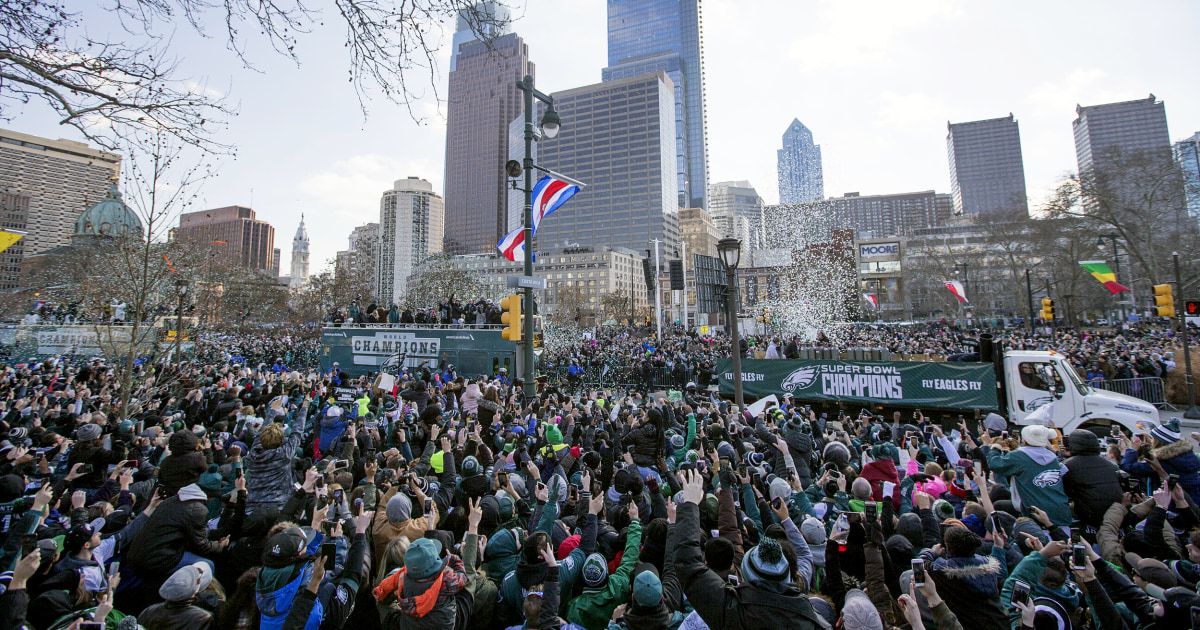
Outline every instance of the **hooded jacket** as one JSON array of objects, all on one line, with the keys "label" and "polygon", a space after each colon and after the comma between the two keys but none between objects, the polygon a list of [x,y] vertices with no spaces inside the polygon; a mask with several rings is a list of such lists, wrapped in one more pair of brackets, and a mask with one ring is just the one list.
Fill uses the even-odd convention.
[{"label": "hooded jacket", "polygon": [[208,539],[208,498],[199,486],[192,484],[181,489],[177,495],[167,498],[147,520],[143,528],[133,540],[127,552],[126,565],[144,580],[165,579],[179,564],[186,550],[209,559],[222,549],[217,543]]},{"label": "hooded jacket", "polygon": [[937,557],[930,549],[920,553],[936,583],[938,592],[949,608],[958,618],[964,628],[977,628],[989,630],[1006,630],[1005,608],[1001,601],[1000,590],[1007,576],[1005,550],[993,547],[992,554],[985,556],[976,554],[969,557]]},{"label": "hooded jacket", "polygon": [[1105,512],[1112,503],[1120,500],[1123,494],[1116,466],[1100,455],[1099,443],[1094,433],[1084,429],[1073,431],[1065,440],[1072,456],[1064,462],[1067,472],[1064,478],[1065,492],[1073,502],[1075,515],[1080,521],[1098,528],[1102,523]]},{"label": "hooded jacket", "polygon": [[209,462],[203,453],[196,450],[198,439],[194,433],[185,428],[173,433],[169,439],[171,454],[163,459],[160,464],[158,478],[168,496],[175,494],[183,487],[198,481],[201,474],[206,472]]},{"label": "hooded jacket", "polygon": [[1007,478],[1014,506],[1020,509],[1034,505],[1045,511],[1055,525],[1070,526],[1073,519],[1068,497],[1065,491],[1063,478],[1066,471],[1054,452],[1047,448],[1025,446],[1006,454],[998,449],[989,449],[987,455],[988,468],[996,474]]},{"label": "hooded jacket", "polygon": [[[382,626],[390,630],[452,630],[456,626],[455,621],[459,606],[456,595],[465,588],[467,581],[463,562],[458,556],[449,555],[442,570],[433,576],[424,579],[404,578],[401,592],[395,595],[396,603],[384,618]],[[436,600],[431,610],[423,615],[418,609],[418,598],[437,585],[440,576],[440,584]]]},{"label": "hooded jacket", "polygon": [[[1168,474],[1175,474],[1179,476],[1179,483],[1187,493],[1192,504],[1200,504],[1200,460],[1194,452],[1196,445],[1186,436],[1178,441],[1158,448],[1153,451],[1156,460]],[[1138,461],[1137,451],[1127,448],[1121,463],[1121,469],[1134,476],[1157,478],[1157,472],[1147,463]]]},{"label": "hooded jacket", "polygon": [[461,397],[461,405],[464,412],[469,415],[473,415],[478,413],[478,402],[481,396],[481,392],[477,383],[472,382],[466,386]]}]

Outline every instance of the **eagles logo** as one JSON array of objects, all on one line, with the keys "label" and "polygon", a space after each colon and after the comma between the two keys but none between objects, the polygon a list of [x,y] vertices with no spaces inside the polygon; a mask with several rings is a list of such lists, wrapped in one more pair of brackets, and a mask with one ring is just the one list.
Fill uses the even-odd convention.
[{"label": "eagles logo", "polygon": [[785,378],[781,384],[782,389],[792,392],[798,389],[802,390],[807,388],[815,382],[817,377],[817,367],[813,366],[809,366],[800,368],[792,372]]}]

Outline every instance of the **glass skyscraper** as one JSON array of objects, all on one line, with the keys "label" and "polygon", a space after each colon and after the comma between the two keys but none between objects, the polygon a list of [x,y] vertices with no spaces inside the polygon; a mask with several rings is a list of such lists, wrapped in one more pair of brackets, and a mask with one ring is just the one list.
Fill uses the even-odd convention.
[{"label": "glass skyscraper", "polygon": [[1188,213],[1195,219],[1200,219],[1200,132],[1184,140],[1174,144],[1175,157],[1183,173],[1187,190],[1187,205]]},{"label": "glass skyscraper", "polygon": [[1008,117],[962,123],[948,123],[947,145],[952,191],[956,213],[974,215],[1018,208],[1027,213],[1028,208],[1018,123],[1010,112]]},{"label": "glass skyscraper", "polygon": [[700,0],[607,0],[608,30],[608,66],[602,70],[602,80],[606,82],[661,71],[669,76],[673,84],[676,137],[675,144],[678,197],[678,207],[707,208],[708,182],[702,46],[700,20]]},{"label": "glass skyscraper", "polygon": [[503,166],[508,157],[508,132],[511,121],[523,115],[522,92],[515,86],[526,74],[535,75],[534,65],[529,59],[528,47],[517,34],[511,33],[496,38],[489,44],[474,39],[457,47],[455,69],[449,73],[444,191],[445,215],[444,250],[453,255],[492,252],[508,229],[508,191]]},{"label": "glass skyscraper", "polygon": [[824,197],[821,147],[814,144],[812,132],[795,118],[783,135],[782,149],[777,151],[780,204],[803,203],[820,200]]},{"label": "glass skyscraper", "polygon": [[[572,199],[539,224],[535,246],[539,253],[575,247],[598,246],[622,247],[641,252],[651,247],[650,240],[657,238],[664,241],[660,255],[663,261],[676,257],[679,237],[679,209],[676,202],[675,171],[675,139],[673,86],[667,74],[658,72],[553,93],[554,106],[562,121],[561,131],[555,139],[544,137],[538,142],[538,165],[586,183]],[[535,118],[540,120],[545,108],[539,103]]]}]

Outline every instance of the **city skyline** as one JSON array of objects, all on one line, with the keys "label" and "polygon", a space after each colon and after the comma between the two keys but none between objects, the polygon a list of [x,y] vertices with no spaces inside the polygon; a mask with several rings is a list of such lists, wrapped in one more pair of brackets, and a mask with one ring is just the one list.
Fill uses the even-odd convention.
[{"label": "city skyline", "polygon": [[[796,116],[818,132],[823,151],[826,198],[857,190],[866,195],[922,190],[950,191],[945,142],[946,120],[978,120],[1011,110],[1020,121],[1030,207],[1034,210],[1064,173],[1077,169],[1071,126],[1076,107],[1144,98],[1152,92],[1165,103],[1174,142],[1200,131],[1200,87],[1191,82],[1185,55],[1163,56],[1138,43],[1139,37],[1063,42],[1059,36],[1064,23],[1085,32],[1107,32],[1119,23],[1125,33],[1153,34],[1175,40],[1188,33],[1200,10],[1187,2],[1156,3],[1132,15],[1116,2],[1052,5],[1019,2],[1002,8],[934,1],[852,7],[831,3],[736,3],[729,0],[704,0],[703,13],[709,172],[713,181],[748,180],[757,183],[766,204],[777,202],[773,185],[780,129]],[[314,273],[324,268],[352,227],[377,217],[378,194],[398,178],[417,174],[443,190],[445,124],[429,84],[414,111],[425,123],[413,123],[405,110],[379,98],[366,102],[370,115],[365,121],[352,89],[313,89],[313,85],[344,84],[345,64],[340,30],[329,24],[297,47],[302,66],[263,50],[254,50],[256,70],[247,70],[219,43],[182,30],[174,39],[183,73],[238,102],[240,114],[219,137],[238,146],[238,160],[223,160],[220,175],[202,188],[199,207],[252,206],[271,224],[294,229],[302,210],[314,238],[310,256]],[[538,88],[551,93],[594,83],[607,63],[607,8],[604,2],[575,3],[569,9],[547,0],[529,0],[513,27],[529,45],[531,59],[538,67]],[[78,139],[53,116],[31,105],[17,112],[8,127],[43,137]],[[87,6],[81,10],[95,32],[123,32],[112,16]],[[453,23],[445,24],[437,90],[445,99]],[[744,45],[752,40],[759,59],[770,57],[778,64],[747,63]]]}]

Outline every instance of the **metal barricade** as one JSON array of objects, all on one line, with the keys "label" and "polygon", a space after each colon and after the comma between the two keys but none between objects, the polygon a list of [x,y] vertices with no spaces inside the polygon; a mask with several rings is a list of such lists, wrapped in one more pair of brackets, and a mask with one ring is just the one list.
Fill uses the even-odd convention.
[{"label": "metal barricade", "polygon": [[1089,386],[1131,396],[1152,404],[1160,409],[1167,408],[1175,410],[1174,406],[1167,402],[1165,397],[1166,391],[1164,379],[1160,377],[1142,377],[1142,378],[1087,381]]}]

